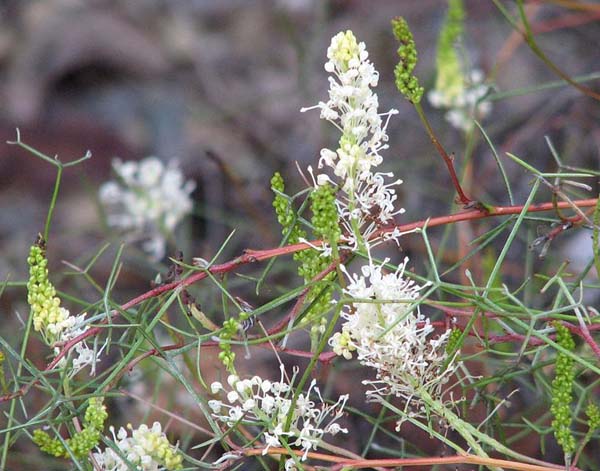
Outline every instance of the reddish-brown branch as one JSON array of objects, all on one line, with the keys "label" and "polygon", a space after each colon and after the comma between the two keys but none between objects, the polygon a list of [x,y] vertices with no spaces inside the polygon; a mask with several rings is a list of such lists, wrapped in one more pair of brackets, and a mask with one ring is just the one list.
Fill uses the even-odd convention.
[{"label": "reddish-brown branch", "polygon": [[600,94],[590,88],[578,83],[574,80],[564,71],[548,58],[546,54],[541,49],[536,42],[534,38],[534,33],[531,29],[528,19],[525,12],[521,18],[523,24],[523,28],[515,28],[522,35],[524,40],[529,46],[533,53],[551,70],[557,75],[582,93],[590,97],[600,101]]},{"label": "reddish-brown branch", "polygon": [[[582,338],[590,347],[600,360],[600,348],[590,334],[591,331],[600,331],[600,324],[595,324],[588,326],[584,329],[568,322],[562,322],[563,325],[576,335]],[[543,340],[533,337],[515,333],[501,335],[485,335],[487,341],[491,343],[501,343],[515,341],[522,341],[527,340],[529,345],[535,346],[544,344]],[[468,317],[475,315],[475,309],[461,309],[444,306],[438,303],[429,303],[434,307],[442,311],[449,316],[457,317],[461,316]],[[484,316],[488,318],[494,318],[501,317],[501,315],[493,312],[478,312],[477,315]],[[483,337],[484,334],[469,333],[473,336]],[[546,319],[548,322],[552,319]]]},{"label": "reddish-brown branch", "polygon": [[[454,214],[423,220],[401,225],[383,228],[372,236],[377,238],[397,230],[403,233],[426,227],[433,227],[465,221],[487,218],[488,217],[518,214],[523,211],[524,206],[519,205],[515,206],[491,206],[483,210],[478,208],[459,212]],[[300,243],[272,249],[258,250],[247,249],[241,256],[225,263],[211,266],[208,271],[213,274],[230,272],[240,266],[284,255],[290,254],[316,246],[320,246],[323,241],[313,241],[309,243]],[[204,270],[192,274],[185,279],[162,285],[146,292],[122,305],[119,310],[113,310],[102,324],[107,324],[109,320],[118,316],[121,311],[125,311],[147,300],[178,288],[185,288],[207,277],[208,273]],[[525,211],[530,212],[539,212],[552,210],[556,207],[562,209],[569,209],[574,205],[580,208],[596,206],[597,198],[554,203],[550,202],[530,205]],[[65,343],[53,361],[45,367],[44,372],[53,369],[64,356],[78,343],[101,332],[104,326],[97,326],[89,329],[77,337]],[[0,403],[22,395],[33,385],[37,383],[36,380],[11,394],[0,396]]]},{"label": "reddish-brown branch", "polygon": [[[513,206],[488,206],[487,210],[475,209],[468,210],[445,216],[437,217],[397,226],[391,229],[386,227],[373,236],[375,237],[380,236],[386,233],[392,232],[393,229],[397,229],[401,232],[409,232],[426,226],[429,228],[459,222],[487,218],[487,217],[509,215],[520,214],[524,208],[523,204]],[[547,203],[532,204],[527,208],[527,212],[540,212],[549,211],[554,209],[552,201]],[[573,204],[579,208],[596,206],[597,198],[578,200],[573,201]],[[560,209],[568,209],[573,206],[567,202],[558,202],[556,206]]]},{"label": "reddish-brown branch", "polygon": [[[590,347],[596,356],[600,359],[600,348],[590,334],[590,331],[596,331],[600,330],[600,324],[597,324],[590,326],[585,330],[575,325],[566,322],[562,322],[563,325],[573,333],[582,338]],[[516,341],[527,341],[528,345],[536,346],[543,345],[544,341],[538,338],[522,335],[524,334],[510,333],[512,334],[498,335],[487,335],[486,340],[491,343],[500,343]],[[472,337],[477,335],[475,333],[471,333]],[[549,336],[552,338],[555,336]]]},{"label": "reddish-brown branch", "polygon": [[183,339],[179,339],[181,340],[176,344],[169,345],[160,347],[160,350],[156,348],[153,348],[147,351],[135,358],[126,365],[104,389],[105,392],[110,390],[120,379],[122,375],[129,371],[133,370],[134,367],[143,360],[149,357],[154,356],[161,354],[161,351],[166,351],[178,349],[184,347]]},{"label": "reddish-brown branch", "polygon": [[[388,468],[458,464],[464,464],[479,465],[488,467],[510,469],[520,471],[549,471],[564,470],[564,466],[543,462],[536,459],[537,464],[533,464],[494,458],[483,457],[467,454],[439,457],[415,458],[362,459],[355,459],[317,452],[307,452],[307,458],[338,464],[331,469],[339,470],[348,467],[353,469],[372,468]],[[270,455],[288,455],[292,453],[299,457],[303,455],[303,451],[295,450],[289,450],[285,448],[271,447],[265,452]],[[265,454],[264,448],[247,448],[235,452],[241,456],[259,456]],[[581,471],[577,468],[571,467],[571,471]]]},{"label": "reddish-brown branch", "polygon": [[474,201],[465,194],[463,190],[455,170],[453,157],[449,156],[440,142],[437,137],[425,115],[420,104],[416,104],[415,108],[423,124],[430,139],[437,151],[444,161],[449,173],[453,185],[457,193],[456,201],[461,204],[466,208],[473,205]]},{"label": "reddish-brown branch", "polygon": [[591,326],[586,326],[586,329],[582,329],[581,327],[571,324],[567,322],[562,322],[563,325],[572,332],[581,337],[590,347],[594,352],[600,360],[600,348],[591,336],[589,332],[596,330],[600,330],[600,324],[596,324]]}]

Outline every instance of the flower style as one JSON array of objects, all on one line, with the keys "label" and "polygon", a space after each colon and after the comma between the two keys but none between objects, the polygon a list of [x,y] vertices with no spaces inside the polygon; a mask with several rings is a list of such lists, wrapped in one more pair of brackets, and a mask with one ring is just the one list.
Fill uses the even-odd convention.
[{"label": "flower style", "polygon": [[414,416],[419,416],[422,411],[419,391],[424,391],[433,397],[440,397],[441,386],[447,382],[457,366],[453,359],[449,362],[445,347],[450,335],[451,329],[437,337],[432,337],[434,330],[429,319],[424,317],[414,305],[425,285],[421,286],[404,276],[407,262],[407,257],[394,273],[383,273],[383,267],[389,260],[385,259],[382,265],[375,265],[371,259],[368,265],[362,267],[362,276],[348,275],[350,281],[344,292],[354,299],[351,310],[346,310],[341,314],[345,321],[340,332],[336,333],[329,342],[335,353],[349,360],[355,352],[359,362],[376,370],[376,379],[362,381],[373,388],[366,395],[374,400],[386,395],[392,394],[405,400],[407,409]]},{"label": "flower style", "polygon": [[[404,210],[395,211],[393,204],[397,196],[392,186],[402,183],[400,179],[390,184],[384,184],[384,177],[391,174],[373,173],[372,169],[382,163],[381,151],[388,148],[386,130],[390,117],[398,111],[394,109],[382,114],[378,113],[378,97],[372,90],[378,83],[379,75],[369,59],[364,42],[358,43],[352,31],[345,31],[333,37],[327,53],[326,71],[333,75],[329,77],[329,100],[308,108],[301,108],[302,112],[316,108],[321,110],[320,117],[334,124],[342,133],[336,152],[326,147],[320,151],[319,168],[329,167],[340,181],[342,195],[337,201],[341,222],[347,233],[348,243],[356,249],[360,240],[367,240],[378,224],[384,224]],[[316,176],[316,184],[322,184],[330,180],[335,184],[327,174],[321,174]]]},{"label": "flower style", "polygon": [[[284,368],[281,364],[280,369],[281,377],[279,382],[272,382],[256,376],[250,379],[241,379],[235,375],[230,375],[227,381],[231,389],[226,395],[228,403],[218,400],[212,400],[208,402],[213,412],[213,417],[230,427],[234,426],[239,422],[249,425],[265,426],[263,436],[265,447],[262,454],[267,454],[270,447],[282,446],[281,437],[294,437],[297,439],[290,445],[299,446],[304,452],[303,461],[311,449],[316,449],[325,434],[335,435],[339,432],[347,433],[347,430],[335,422],[341,417],[348,395],[343,395],[332,405],[325,404],[315,381],[312,381],[306,394],[301,393],[295,402],[289,430],[284,430],[284,425],[287,421],[288,415],[292,406],[293,380],[289,383],[284,380]],[[211,390],[214,395],[225,388],[219,381],[211,384]],[[317,405],[310,397],[313,390],[321,404]]]},{"label": "flower style", "polygon": [[[56,290],[48,278],[48,262],[45,252],[45,243],[40,236],[36,242],[31,248],[27,261],[30,268],[30,276],[28,282],[28,302],[31,307],[34,330],[40,332],[46,343],[51,346],[58,342],[66,342],[84,333],[89,327],[85,322],[86,313],[71,317],[70,311],[61,306],[61,300],[56,294]],[[91,374],[95,375],[95,367],[102,352],[90,349],[84,341],[77,344],[74,348],[76,355],[73,359],[72,367],[68,376],[73,376],[87,365],[91,365]],[[57,366],[65,366],[67,359],[63,358]],[[60,349],[54,346],[54,353],[58,354]]]},{"label": "flower style", "polygon": [[[144,424],[133,430],[130,423],[127,427],[131,432],[131,437],[122,426],[115,436],[114,426],[109,427],[119,453],[108,446],[104,451],[92,453],[94,460],[102,471],[128,471],[133,464],[136,470],[150,471],[182,469],[183,456],[178,452],[177,447],[170,444],[159,422],[154,422],[151,428]],[[125,457],[129,465],[119,454]]]},{"label": "flower style", "polygon": [[134,240],[144,240],[143,248],[156,260],[160,260],[165,254],[166,238],[183,218],[191,211],[193,204],[190,195],[196,187],[194,181],[185,181],[182,172],[173,164],[166,166],[156,157],[149,157],[139,162],[124,162],[115,158],[112,164],[118,180],[104,183],[100,188],[99,197],[108,214],[108,222],[110,226],[129,233]]}]

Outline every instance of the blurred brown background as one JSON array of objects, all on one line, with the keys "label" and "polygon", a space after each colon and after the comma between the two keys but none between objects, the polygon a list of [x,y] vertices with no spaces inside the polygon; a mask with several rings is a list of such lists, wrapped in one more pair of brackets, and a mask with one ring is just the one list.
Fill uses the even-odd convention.
[{"label": "blurred brown background", "polygon": [[[196,180],[196,217],[178,243],[188,254],[210,256],[234,227],[246,246],[264,247],[278,242],[277,231],[273,231],[268,180],[275,169],[284,170],[292,193],[303,186],[294,165],[315,164],[321,147],[335,143],[335,128],[319,119],[318,112],[300,114],[299,109],[326,98],[327,83],[323,65],[330,37],[341,29],[351,29],[364,41],[381,76],[378,91],[382,110],[394,107],[401,111],[390,123],[390,149],[385,153],[386,167],[404,179],[400,204],[407,208],[406,221],[446,212],[453,197],[446,173],[410,105],[394,90],[392,73],[396,46],[390,31],[390,18],[403,14],[413,29],[420,56],[417,72],[428,89],[433,85],[436,39],[446,6],[445,1],[347,1],[283,0],[261,1],[106,1],[60,0],[33,2],[4,0],[0,5],[0,140],[13,139],[18,126],[24,141],[46,153],[69,161],[91,149],[93,159],[66,172],[52,236],[56,250],[85,251],[94,238],[102,237],[94,196],[99,184],[110,176],[111,158],[138,159],[151,155],[180,161],[187,177]],[[553,168],[543,136],[548,134],[568,163],[597,167],[597,104],[571,88],[563,88],[494,102],[494,111],[484,124],[498,149],[510,151],[545,170]],[[41,228],[54,179],[54,169],[18,149],[0,143],[0,243],[3,253],[0,276],[22,277],[24,252]],[[467,1],[467,33],[464,44],[471,64],[489,74],[498,65],[496,82],[499,92],[557,79],[516,37],[491,2]],[[597,13],[575,11],[538,3],[528,6],[534,26],[550,32],[540,35],[539,42],[552,59],[572,75],[592,72],[599,58]],[[489,148],[481,143],[475,151],[472,171],[474,196],[497,203],[507,203]],[[460,135],[445,123],[439,110],[428,113],[448,151],[457,153],[459,170],[464,149]],[[520,170],[507,163],[520,199],[527,191],[527,182]]]}]

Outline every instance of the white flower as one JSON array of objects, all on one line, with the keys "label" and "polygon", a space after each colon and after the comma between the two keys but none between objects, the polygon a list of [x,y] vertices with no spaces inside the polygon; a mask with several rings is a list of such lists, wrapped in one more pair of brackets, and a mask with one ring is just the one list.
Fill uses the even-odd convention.
[{"label": "white flower", "polygon": [[165,237],[171,233],[184,216],[190,212],[193,205],[190,196],[195,187],[195,183],[191,181],[186,182],[180,170],[173,164],[166,166],[156,157],[149,157],[139,162],[123,162],[118,159],[113,160],[113,168],[119,180],[103,183],[99,191],[99,198],[107,213],[107,221],[110,226],[127,233],[135,240],[144,240],[142,248],[156,260],[161,259],[165,252]]},{"label": "white flower", "polygon": [[216,381],[211,384],[211,393],[214,394],[215,394],[223,388],[221,383]]},{"label": "white flower", "polygon": [[[177,448],[170,444],[159,422],[154,422],[151,429],[144,424],[135,429],[128,425],[131,432],[131,438],[122,426],[115,437],[114,426],[110,428],[116,446],[129,462],[134,465],[136,470],[151,471],[181,469],[182,457],[178,452]],[[118,453],[108,446],[104,451],[93,452],[94,459],[102,471],[127,471],[131,468],[121,457]]]},{"label": "white flower", "polygon": [[[79,336],[88,330],[89,326],[85,322],[86,312],[77,316],[71,316],[69,310],[60,307],[60,317],[55,319],[56,323],[48,324],[46,328],[47,330],[57,342],[63,344]],[[72,364],[68,376],[72,377],[85,367],[91,365],[90,375],[95,375],[96,364],[100,361],[100,357],[104,348],[104,346],[98,350],[90,348],[84,340],[76,344],[68,353],[56,366],[63,367],[67,364],[67,359],[72,357]],[[56,356],[60,351],[60,347],[55,347],[54,352]]]},{"label": "white flower", "polygon": [[486,117],[491,112],[492,106],[491,102],[485,100],[485,96],[489,93],[491,86],[483,82],[484,76],[480,70],[473,70],[470,74],[463,90],[458,93],[454,89],[452,93],[448,93],[444,90],[433,89],[428,94],[428,99],[431,105],[436,108],[444,108],[448,109],[445,115],[446,120],[454,127],[461,130],[468,131],[473,125],[473,120],[480,120]]},{"label": "white flower", "polygon": [[[368,240],[380,224],[384,224],[403,211],[394,209],[396,194],[392,186],[401,184],[401,179],[385,185],[384,178],[392,174],[373,173],[373,169],[382,163],[381,151],[388,148],[386,129],[391,115],[398,113],[393,109],[381,115],[378,111],[378,97],[371,89],[377,85],[379,75],[370,61],[364,43],[358,43],[351,31],[345,31],[333,37],[327,52],[328,61],[324,68],[333,75],[329,79],[329,100],[310,108],[303,108],[301,112],[316,108],[321,109],[321,118],[332,122],[342,133],[337,150],[322,149],[320,153],[319,168],[329,167],[339,179],[342,193],[336,202],[348,244],[355,250],[359,245],[359,240]],[[333,180],[324,174],[316,175],[317,185]]]},{"label": "white flower", "polygon": [[[284,425],[287,421],[288,414],[292,406],[292,393],[293,377],[291,383],[285,382],[283,365],[280,365],[280,381],[272,382],[256,376],[250,380],[241,380],[233,374],[228,379],[229,385],[236,391],[234,397],[227,393],[229,403],[213,400],[209,402],[215,418],[230,427],[242,420],[245,425],[264,426],[263,440],[265,445],[263,454],[267,453],[270,447],[281,447],[281,437],[297,438],[293,443],[304,451],[303,461],[309,451],[316,448],[325,434],[347,433],[347,429],[341,427],[335,422],[340,418],[348,396],[340,396],[336,403],[329,405],[324,401],[314,379],[310,385],[308,391],[299,395],[294,406],[289,430],[284,432]],[[311,394],[316,395],[318,403],[310,398]],[[235,401],[229,400],[235,397]]]},{"label": "white flower", "polygon": [[[395,215],[405,213],[404,207],[396,210],[394,206],[397,195],[393,187],[402,183],[400,179],[388,184],[384,184],[384,176],[392,177],[393,173],[375,173],[367,175],[365,179],[357,181],[353,195],[348,196],[344,195],[337,199],[336,203],[342,226],[345,230],[348,244],[354,248],[358,247],[358,239],[368,240],[381,226],[392,221]],[[353,223],[360,229],[360,235],[355,234]],[[392,233],[387,239],[398,239]]]},{"label": "white flower", "polygon": [[[328,103],[321,102],[313,108],[303,108],[301,112],[318,107],[321,111],[321,118],[331,121],[343,134],[339,148],[335,152],[328,149],[322,149],[319,167],[327,166],[334,169],[334,173],[344,181],[344,190],[350,191],[355,178],[364,177],[370,173],[371,167],[379,165],[383,159],[378,152],[388,147],[386,129],[389,115],[396,114],[398,110],[391,110],[381,116],[378,112],[378,96],[370,89],[377,85],[379,75],[370,61],[364,43],[357,43],[356,39],[351,31],[339,32],[332,40],[327,52],[328,61],[324,68],[334,76],[329,78],[330,87]],[[382,116],[388,117],[383,124]]]},{"label": "white flower", "polygon": [[421,389],[436,397],[441,396],[441,386],[447,382],[457,366],[453,359],[448,361],[445,346],[451,331],[447,331],[436,337],[429,319],[424,317],[414,303],[420,296],[420,292],[424,287],[403,276],[408,258],[392,273],[384,273],[383,266],[388,262],[387,258],[382,265],[375,265],[372,260],[362,268],[362,275],[348,275],[350,281],[344,292],[356,301],[352,302],[353,308],[345,310],[341,315],[345,320],[340,335],[335,335],[329,340],[334,352],[348,359],[355,350],[359,362],[376,370],[376,379],[362,381],[373,388],[366,394],[373,400],[391,393],[405,400],[408,408],[419,416],[422,412],[419,394]]},{"label": "white flower", "polygon": [[264,433],[264,441],[266,446],[265,447],[262,452],[263,455],[266,455],[270,447],[277,447],[281,446],[281,442],[279,441],[278,434],[274,434]]}]

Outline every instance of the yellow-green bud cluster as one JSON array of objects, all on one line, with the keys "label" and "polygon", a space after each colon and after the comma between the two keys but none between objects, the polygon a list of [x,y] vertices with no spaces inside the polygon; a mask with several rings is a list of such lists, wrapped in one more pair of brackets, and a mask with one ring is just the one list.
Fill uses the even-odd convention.
[{"label": "yellow-green bud cluster", "polygon": [[[121,427],[116,435],[114,427],[110,427],[116,447],[108,447],[101,451],[93,453],[93,457],[99,468],[105,470],[122,470],[126,469],[145,470],[175,470],[182,469],[183,456],[178,451],[177,447],[171,445],[159,422],[154,422],[151,428],[142,423],[137,429],[133,429],[132,425],[128,423],[127,427],[131,432],[131,436],[128,436],[127,430]],[[127,460],[126,464],[123,458]]]},{"label": "yellow-green bud cluster", "polygon": [[[552,391],[551,412],[554,418],[552,422],[552,426],[556,440],[561,446],[566,455],[571,455],[575,449],[575,440],[570,429],[572,420],[571,405],[573,398],[572,392],[575,375],[574,360],[569,356],[564,353],[559,351],[556,358],[555,377],[552,383]],[[569,330],[559,322],[555,322],[554,326],[556,330],[556,343],[568,351],[573,351],[575,347],[575,343]]]},{"label": "yellow-green bud cluster", "polygon": [[418,56],[415,43],[411,32],[405,19],[401,17],[396,17],[392,22],[393,32],[400,45],[397,51],[400,60],[394,69],[395,81],[396,86],[403,96],[413,103],[416,104],[420,102],[424,89],[419,84],[418,78],[412,74],[416,65]]},{"label": "yellow-green bud cluster", "polygon": [[48,433],[45,432],[40,429],[36,429],[33,433],[33,442],[44,452],[52,456],[57,457],[65,457],[67,458],[71,455],[65,455],[66,450],[64,446],[60,440],[51,438]]},{"label": "yellow-green bud cluster", "polygon": [[239,332],[240,324],[237,319],[231,318],[223,322],[223,329],[219,336],[222,341],[219,344],[220,351],[218,357],[228,371],[235,374],[234,360],[235,362],[235,352],[232,351],[230,340],[236,336]]},{"label": "yellow-green bud cluster", "polygon": [[360,53],[359,46],[355,36],[351,30],[347,30],[346,32],[341,32],[337,37],[338,41],[335,48],[332,49],[333,53],[331,60],[335,61],[339,66],[342,72],[346,72],[348,69],[350,60],[354,58],[359,57]]},{"label": "yellow-green bud cluster", "polygon": [[84,427],[82,431],[65,440],[67,447],[58,439],[51,438],[48,433],[38,429],[33,431],[33,442],[38,445],[41,450],[55,457],[71,458],[71,455],[67,449],[78,459],[85,457],[99,444],[104,423],[108,415],[101,399],[93,397],[89,400],[84,419]]},{"label": "yellow-green bud cluster", "polygon": [[[163,465],[165,469],[170,470],[182,469],[183,456],[178,453],[176,448],[171,445],[167,437],[161,432],[153,429],[143,430],[141,427],[133,433],[135,439],[138,434],[143,441],[145,449],[148,451],[150,456],[157,462]],[[131,428],[131,424],[127,427]]]},{"label": "yellow-green bud cluster", "polygon": [[60,330],[53,329],[54,326],[60,326],[69,316],[69,312],[60,306],[61,301],[56,295],[56,291],[54,287],[50,282],[48,278],[48,262],[45,253],[45,244],[40,235],[35,244],[31,247],[29,257],[26,259],[29,266],[28,295],[28,302],[31,308],[31,313],[33,317],[33,325],[35,330],[41,332],[46,342],[51,344],[58,340],[60,334]]},{"label": "yellow-green bud cluster", "polygon": [[462,0],[449,0],[449,7],[446,18],[438,39],[436,63],[437,67],[437,73],[435,89],[444,94],[449,102],[455,99],[464,93],[465,85],[465,79],[461,62],[457,53],[456,44],[463,32],[464,12]]},{"label": "yellow-green bud cluster", "polygon": [[165,437],[163,442],[158,445],[156,457],[164,463],[165,469],[170,470],[175,470],[182,469],[183,458],[181,454],[177,453],[176,449],[171,446]]}]

